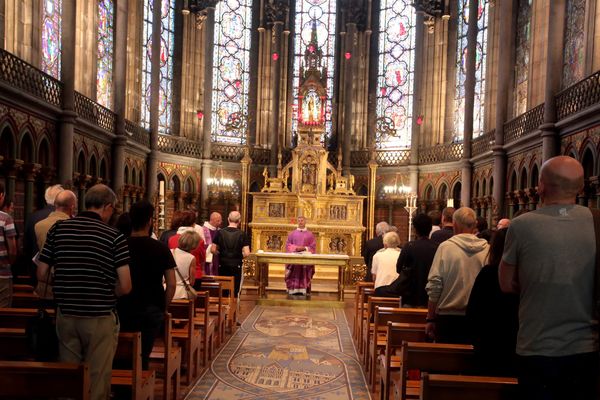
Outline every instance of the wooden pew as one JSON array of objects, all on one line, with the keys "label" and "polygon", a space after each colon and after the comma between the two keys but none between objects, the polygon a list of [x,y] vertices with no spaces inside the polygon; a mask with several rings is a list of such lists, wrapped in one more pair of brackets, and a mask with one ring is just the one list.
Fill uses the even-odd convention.
[{"label": "wooden pew", "polygon": [[40,302],[40,297],[36,293],[32,292],[27,292],[24,291],[20,292],[14,292],[12,296],[12,308],[35,308],[39,306]]},{"label": "wooden pew", "polygon": [[[20,308],[0,308],[0,360],[33,360],[34,356],[30,351],[26,334],[26,328],[29,321],[36,317],[38,313],[38,309]],[[54,310],[48,310],[48,313],[54,317]]]},{"label": "wooden pew", "polygon": [[377,366],[377,359],[381,352],[386,347],[387,327],[388,322],[405,323],[420,324],[423,328],[422,335],[418,335],[416,341],[425,341],[425,329],[423,324],[426,318],[427,310],[423,309],[385,307],[375,306],[373,334],[369,342],[368,362],[367,368],[370,372],[369,377],[369,381],[372,386],[372,391],[375,392],[377,382],[376,378]]},{"label": "wooden pew", "polygon": [[[225,309],[223,305],[223,286],[221,282],[215,281],[201,281],[200,290],[209,292],[210,300],[209,315],[216,315],[217,320],[216,322],[215,347],[217,348],[224,342],[225,329],[227,314],[225,313]],[[198,305],[196,305],[196,315],[198,316],[202,311],[198,309]]]},{"label": "wooden pew", "polygon": [[367,313],[366,317],[366,321],[363,326],[362,342],[360,348],[363,358],[363,362],[366,372],[368,372],[370,365],[368,364],[370,352],[369,346],[368,346],[372,336],[374,328],[374,319],[375,307],[379,306],[382,307],[393,307],[398,305],[399,300],[395,298],[379,297],[370,296],[368,300],[366,309]]},{"label": "wooden pew", "polygon": [[401,355],[401,365],[399,373],[395,373],[391,374],[390,381],[392,382],[395,399],[418,398],[420,391],[420,381],[408,382],[408,370],[419,370],[423,372],[448,373],[469,373],[476,370],[476,362],[473,347],[469,345],[432,343],[404,342],[402,346]]},{"label": "wooden pew", "polygon": [[238,316],[237,303],[237,299],[235,296],[235,284],[234,277],[230,276],[220,276],[206,276],[207,279],[213,279],[221,283],[224,291],[228,291],[228,295],[223,298],[223,307],[225,311],[227,318],[227,327],[229,328],[229,332],[232,333],[235,328],[237,324]]},{"label": "wooden pew", "polygon": [[182,353],[180,348],[174,345],[172,334],[172,315],[166,312],[164,326],[164,336],[162,342],[155,345],[150,355],[150,360],[158,360],[162,362],[164,375],[163,394],[163,400],[178,400],[180,391]]},{"label": "wooden pew", "polygon": [[355,341],[358,340],[359,326],[360,318],[364,303],[362,302],[364,289],[374,289],[374,282],[357,282],[356,285],[355,298],[355,302],[354,306],[355,314],[353,320],[353,337]]},{"label": "wooden pew", "polygon": [[[131,400],[154,400],[155,371],[142,371],[141,348],[141,332],[134,332],[132,333],[120,333],[117,348],[113,362],[114,366],[112,372],[111,385],[114,387],[124,387],[131,388]],[[131,369],[119,369],[122,362],[125,365],[131,365]]]},{"label": "wooden pew", "polygon": [[358,332],[356,336],[356,347],[358,351],[358,355],[362,354],[361,346],[363,339],[363,328],[367,319],[367,312],[368,298],[374,295],[375,288],[366,287],[361,290],[361,296],[359,300],[358,322]]},{"label": "wooden pew", "polygon": [[90,400],[90,378],[87,364],[32,362],[0,361],[0,398],[19,399],[46,398],[70,398],[80,400]]},{"label": "wooden pew", "polygon": [[199,292],[195,300],[195,308],[194,327],[196,327],[200,330],[202,346],[201,345],[203,366],[207,366],[209,359],[212,359],[213,351],[215,343],[216,329],[217,329],[216,322],[216,318],[210,316],[210,298],[208,290],[207,291]]},{"label": "wooden pew", "polygon": [[517,378],[468,376],[462,375],[440,375],[423,373],[421,377],[421,385],[420,400],[427,400],[513,400],[518,398],[518,383]]},{"label": "wooden pew", "polygon": [[406,341],[415,342],[422,342],[426,340],[427,336],[425,332],[425,328],[426,324],[422,323],[399,323],[388,321],[386,327],[386,332],[384,354],[379,357],[380,375],[380,400],[389,399],[390,387],[390,377],[392,372],[400,370],[401,357],[397,352],[401,351],[402,343]]},{"label": "wooden pew", "polygon": [[35,288],[31,285],[27,284],[13,284],[13,293],[19,292],[32,293],[33,293]]},{"label": "wooden pew", "polygon": [[[193,300],[173,300],[168,308],[173,318],[173,338],[179,345],[182,349],[182,361],[186,368],[186,373],[187,383],[190,384],[193,378],[199,374],[200,368],[200,354],[202,343],[200,331],[194,327],[194,319],[195,309]],[[197,294],[203,293],[209,295],[205,292],[200,292]]]},{"label": "wooden pew", "polygon": [[[9,328],[26,328],[28,321],[37,316],[38,310],[37,308],[0,308],[0,327]],[[47,311],[53,317],[55,314],[54,310],[48,308]]]}]

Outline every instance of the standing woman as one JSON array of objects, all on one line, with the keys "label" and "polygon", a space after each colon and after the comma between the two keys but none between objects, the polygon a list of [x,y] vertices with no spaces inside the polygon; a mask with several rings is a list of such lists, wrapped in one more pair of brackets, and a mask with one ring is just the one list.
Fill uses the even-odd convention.
[{"label": "standing woman", "polygon": [[177,281],[174,299],[187,299],[186,283],[193,286],[195,281],[197,264],[195,256],[190,252],[197,248],[201,240],[197,232],[190,230],[184,232],[179,236],[178,243],[178,247],[172,250],[171,250],[177,265],[176,268],[176,279]]}]

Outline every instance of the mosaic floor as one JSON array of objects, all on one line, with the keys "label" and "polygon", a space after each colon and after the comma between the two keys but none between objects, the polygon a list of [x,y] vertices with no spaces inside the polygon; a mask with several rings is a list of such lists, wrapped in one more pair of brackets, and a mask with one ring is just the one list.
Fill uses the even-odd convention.
[{"label": "mosaic floor", "polygon": [[313,400],[371,399],[352,341],[347,321],[343,309],[257,306],[215,359],[186,399],[227,400],[233,399],[254,400],[266,400],[309,399]]}]

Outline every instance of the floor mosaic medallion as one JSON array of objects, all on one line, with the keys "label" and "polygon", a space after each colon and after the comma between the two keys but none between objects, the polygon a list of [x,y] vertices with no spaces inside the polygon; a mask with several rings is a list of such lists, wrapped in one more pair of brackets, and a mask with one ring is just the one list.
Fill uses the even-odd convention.
[{"label": "floor mosaic medallion", "polygon": [[343,309],[257,306],[215,359],[187,398],[209,400],[227,400],[231,399],[260,400],[314,399],[318,400],[371,399],[354,348]]}]

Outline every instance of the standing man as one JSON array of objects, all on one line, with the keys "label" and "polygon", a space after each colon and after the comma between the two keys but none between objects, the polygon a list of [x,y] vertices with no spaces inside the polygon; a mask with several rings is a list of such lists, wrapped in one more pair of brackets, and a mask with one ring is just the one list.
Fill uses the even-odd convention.
[{"label": "standing man", "polygon": [[450,238],[455,234],[453,222],[453,215],[456,210],[452,207],[447,207],[442,210],[442,217],[441,221],[442,225],[441,229],[438,230],[432,233],[430,237],[433,241],[439,244]]},{"label": "standing man", "polygon": [[[49,230],[56,222],[72,218],[75,214],[75,211],[77,207],[77,197],[71,190],[62,190],[56,197],[54,201],[55,210],[50,213],[47,218],[44,219],[35,224],[35,231],[37,248],[42,249],[46,241],[47,235]],[[52,288],[47,280],[45,275],[42,280],[38,280],[38,284],[36,288],[36,293],[45,299],[53,299]]]},{"label": "standing man", "polygon": [[[132,290],[128,295],[118,298],[118,311],[123,331],[130,332],[141,332],[142,347],[141,345],[142,366],[144,370],[149,370],[149,358],[156,337],[159,333],[164,321],[164,315],[175,293],[176,285],[175,269],[176,263],[167,245],[150,237],[149,232],[153,222],[154,208],[148,201],[143,200],[132,204],[129,213],[131,220],[132,233],[127,240],[131,259],[130,268],[132,284]],[[167,285],[163,289],[163,279]]]},{"label": "standing man", "polygon": [[372,268],[372,263],[373,257],[376,252],[384,248],[383,239],[383,235],[390,231],[390,227],[388,223],[383,220],[376,225],[375,229],[376,237],[371,239],[366,242],[363,251],[363,257],[367,268],[366,273],[365,281],[370,283],[373,279],[371,270]]},{"label": "standing man", "polygon": [[43,208],[36,211],[27,219],[24,234],[24,252],[26,257],[30,260],[42,248],[38,248],[37,239],[35,231],[35,225],[42,220],[48,217],[55,209],[55,200],[58,194],[64,190],[62,186],[58,184],[47,187],[45,191],[45,196],[46,206]]},{"label": "standing man", "polygon": [[[10,307],[12,302],[12,273],[11,266],[14,262],[17,254],[16,239],[16,231],[13,219],[10,215],[4,212],[0,211],[0,307]],[[0,182],[0,206],[2,206],[5,200],[5,186]]]},{"label": "standing man", "polygon": [[[290,295],[310,295],[311,287],[311,281],[315,271],[314,265],[292,265],[288,264],[285,268],[285,279],[287,290]],[[286,252],[291,253],[298,253],[302,252],[315,253],[316,247],[316,241],[314,235],[306,227],[306,220],[303,215],[297,218],[298,228],[288,235],[286,246]]]},{"label": "standing man", "polygon": [[426,331],[429,336],[442,343],[470,343],[470,336],[466,318],[466,310],[470,294],[476,278],[483,266],[490,247],[485,239],[478,238],[474,233],[476,229],[476,214],[471,208],[463,207],[453,213],[454,236],[440,244],[435,254],[429,274],[426,289],[429,296]]},{"label": "standing man", "polygon": [[584,171],[580,163],[571,157],[559,156],[547,160],[540,169],[539,192],[543,207],[513,219],[508,229],[503,256],[499,271],[500,287],[504,292],[514,292],[520,294],[519,315],[519,327],[516,351],[519,357],[519,382],[523,399],[597,399],[598,370],[599,362],[597,328],[593,308],[595,263],[596,249],[593,219],[589,209],[576,204],[576,196],[583,188]]},{"label": "standing man", "polygon": [[219,275],[228,276],[233,276],[235,280],[235,294],[238,298],[241,287],[243,258],[250,256],[250,240],[246,233],[242,231],[238,228],[241,220],[241,214],[237,211],[231,211],[228,217],[228,226],[218,231],[211,248],[211,253],[219,255]]},{"label": "standing man", "polygon": [[214,240],[222,224],[222,218],[221,214],[217,212],[210,213],[209,221],[204,221],[203,227],[206,249],[205,274],[208,275],[218,275],[219,259],[218,254],[213,254],[211,250]]},{"label": "standing man", "polygon": [[59,343],[59,357],[61,362],[81,363],[86,362],[89,366],[91,386],[91,400],[107,400],[110,394],[112,363],[118,341],[119,325],[115,309],[117,296],[125,295],[131,291],[131,281],[129,267],[129,253],[126,240],[119,231],[107,225],[113,213],[117,199],[115,193],[106,185],[98,184],[88,190],[85,197],[86,211],[82,212],[75,218],[55,223],[48,233],[46,242],[39,258],[38,279],[44,279],[50,266],[55,267],[54,295],[57,306],[56,326]]}]

